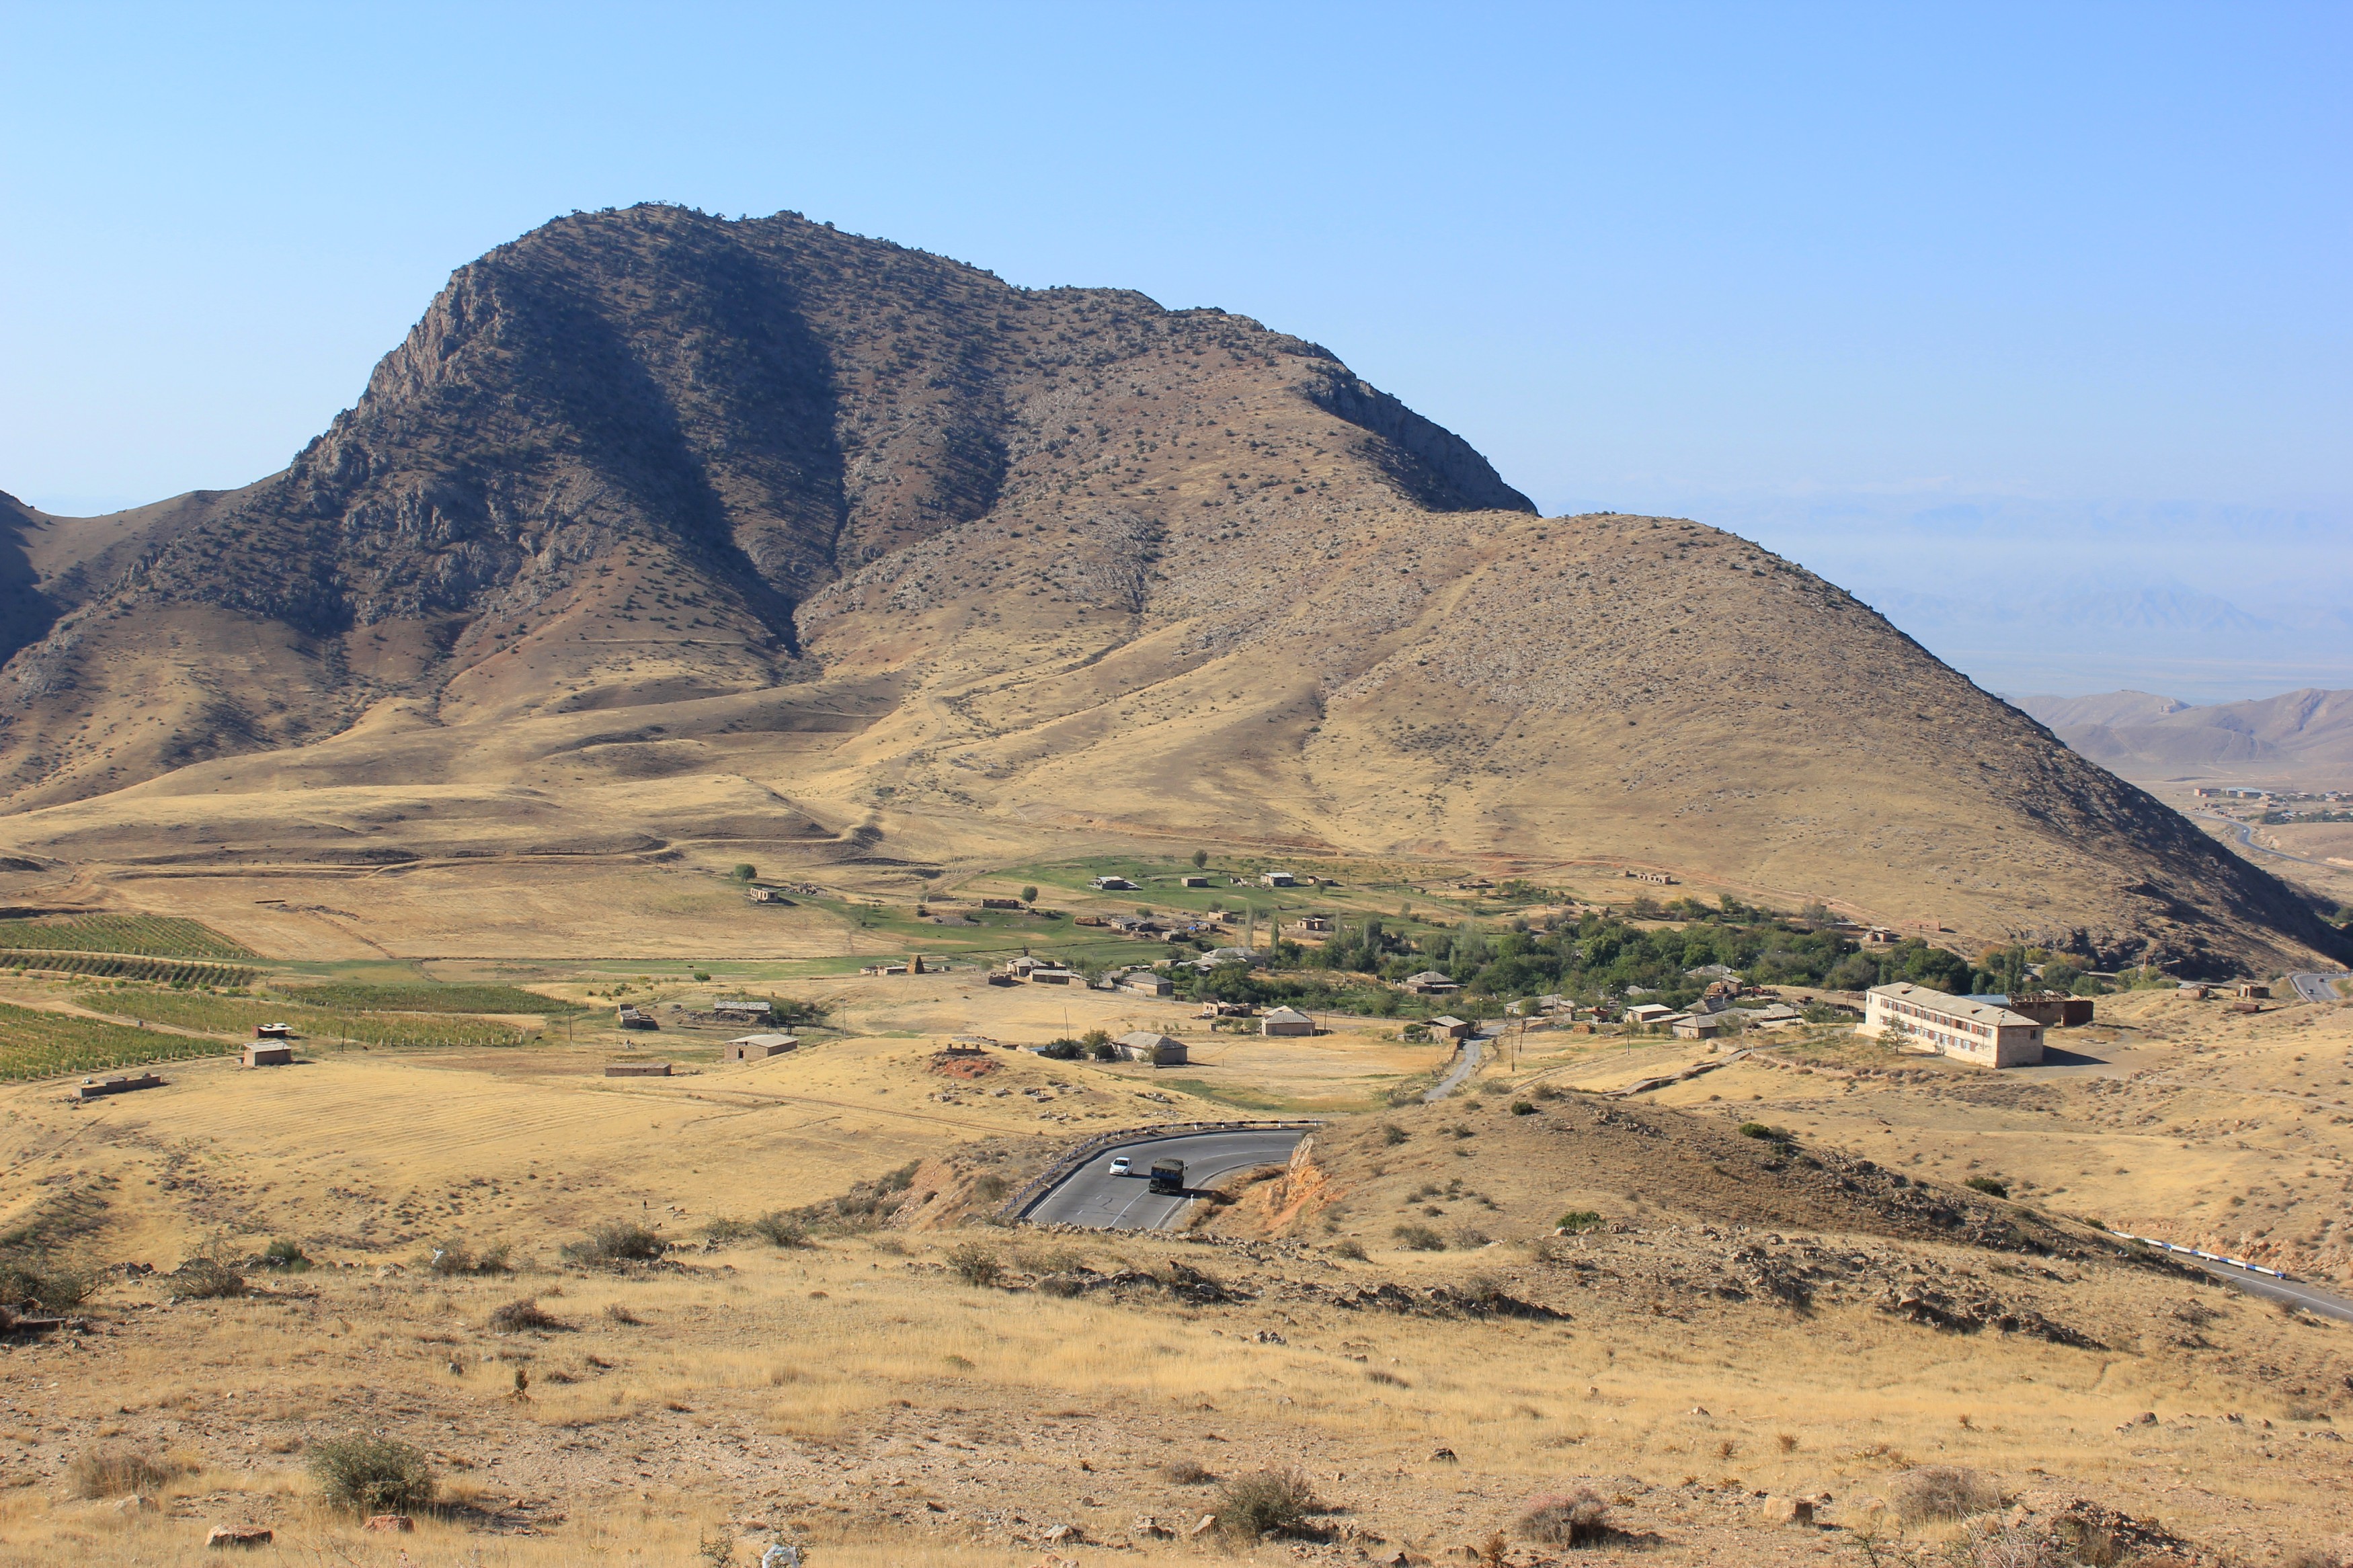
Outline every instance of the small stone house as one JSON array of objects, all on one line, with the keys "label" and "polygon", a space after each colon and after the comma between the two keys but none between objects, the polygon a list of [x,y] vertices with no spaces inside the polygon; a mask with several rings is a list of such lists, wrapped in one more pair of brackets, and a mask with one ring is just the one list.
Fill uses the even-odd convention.
[{"label": "small stone house", "polygon": [[732,1062],[764,1060],[796,1049],[800,1041],[797,1036],[776,1033],[756,1033],[728,1041],[722,1048],[721,1060]]},{"label": "small stone house", "polygon": [[290,1065],[294,1061],[292,1045],[269,1040],[263,1040],[245,1045],[243,1052],[243,1065],[248,1068]]},{"label": "small stone house", "polygon": [[1449,1016],[1441,1016],[1428,1021],[1428,1026],[1434,1035],[1457,1042],[1466,1039],[1472,1031],[1473,1026],[1471,1022]]},{"label": "small stone house", "polygon": [[1030,984],[1066,985],[1083,983],[1083,977],[1075,972],[1062,968],[1040,965],[1028,970],[1027,978]]},{"label": "small stone house", "polygon": [[1134,994],[1166,998],[1173,994],[1174,986],[1171,977],[1150,971],[1134,971],[1125,975],[1119,983],[1119,989]]},{"label": "small stone house", "polygon": [[1276,870],[1264,873],[1260,879],[1262,886],[1271,889],[1293,888],[1301,885],[1298,879],[1291,872]]},{"label": "small stone house", "polygon": [[1181,1039],[1154,1031],[1138,1030],[1119,1037],[1113,1041],[1113,1047],[1121,1060],[1146,1062],[1155,1067],[1183,1065],[1187,1061],[1187,1047]]},{"label": "small stone house", "polygon": [[1269,1011],[1261,1020],[1261,1037],[1285,1036],[1290,1037],[1311,1036],[1315,1032],[1313,1020],[1307,1014],[1287,1006],[1278,1006]]},{"label": "small stone house", "polygon": [[1724,1024],[1720,1018],[1712,1015],[1687,1015],[1672,1020],[1671,1030],[1673,1037],[1691,1040],[1712,1039],[1717,1037],[1724,1032]]},{"label": "small stone house", "polygon": [[1413,994],[1425,995],[1452,994],[1460,991],[1461,985],[1441,971],[1429,970],[1409,976],[1403,982],[1404,987]]}]

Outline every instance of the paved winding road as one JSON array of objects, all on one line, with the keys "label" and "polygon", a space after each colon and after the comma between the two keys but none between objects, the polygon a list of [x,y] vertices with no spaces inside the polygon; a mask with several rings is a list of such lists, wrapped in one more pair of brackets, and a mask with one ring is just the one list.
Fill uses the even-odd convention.
[{"label": "paved winding road", "polygon": [[2233,829],[2240,844],[2245,848],[2263,854],[2327,869],[2333,868],[2325,861],[2314,859],[2258,843],[2254,838],[2251,826],[2225,814],[2209,810],[2201,814]]},{"label": "paved winding road", "polygon": [[2287,979],[2298,995],[2309,1003],[2333,1003],[2345,999],[2335,988],[2335,982],[2353,977],[2353,973],[2343,972],[2333,973],[2315,972],[2302,972],[2290,974]]},{"label": "paved winding road", "polygon": [[[1235,1171],[1270,1163],[1287,1163],[1307,1130],[1294,1127],[1234,1130],[1143,1136],[1097,1151],[1085,1164],[1046,1192],[1022,1216],[1026,1221],[1103,1228],[1150,1229],[1168,1227],[1183,1216],[1197,1193]],[[1185,1160],[1187,1194],[1152,1194],[1146,1175],[1152,1162],[1167,1157]],[[1132,1160],[1134,1174],[1121,1177],[1109,1174],[1110,1161],[1123,1154]]]},{"label": "paved winding road", "polygon": [[2182,1258],[2251,1294],[2279,1301],[2291,1301],[2314,1313],[2353,1323],[2353,1300],[2299,1281],[2284,1280],[2238,1268],[2218,1261],[2191,1257]]}]

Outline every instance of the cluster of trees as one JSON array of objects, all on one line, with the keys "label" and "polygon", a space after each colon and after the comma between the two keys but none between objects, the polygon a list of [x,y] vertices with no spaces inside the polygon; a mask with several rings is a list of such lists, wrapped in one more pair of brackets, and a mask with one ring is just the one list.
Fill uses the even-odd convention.
[{"label": "cluster of trees", "polygon": [[1589,1004],[1640,990],[1676,1006],[1693,1000],[1705,985],[1686,972],[1718,964],[1760,984],[1809,984],[1852,991],[1901,979],[1956,993],[2010,988],[1959,956],[1915,939],[1865,952],[1829,925],[1780,920],[1735,907],[1694,906],[1706,915],[1678,926],[1643,925],[1597,913],[1553,929],[1488,931],[1467,921],[1452,930],[1409,935],[1388,928],[1378,917],[1344,924],[1320,951],[1278,942],[1263,969],[1227,964],[1203,975],[1179,971],[1179,992],[1192,997],[1333,1009],[1386,1016],[1427,1009],[1390,987],[1423,970],[1440,970],[1464,988],[1442,1005],[1456,1012],[1492,1014],[1506,1000],[1559,993]]}]

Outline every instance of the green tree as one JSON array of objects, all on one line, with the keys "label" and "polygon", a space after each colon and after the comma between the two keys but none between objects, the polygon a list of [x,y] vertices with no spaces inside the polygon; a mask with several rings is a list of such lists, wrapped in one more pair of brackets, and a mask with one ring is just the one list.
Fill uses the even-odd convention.
[{"label": "green tree", "polygon": [[734,879],[745,882],[753,880],[757,875],[755,867],[749,863],[738,863],[733,867],[731,874]]},{"label": "green tree", "polygon": [[1039,896],[1039,889],[1035,885],[1022,887],[1019,895],[1024,903],[1034,903]]},{"label": "green tree", "polygon": [[1197,849],[1192,854],[1191,862],[1197,870],[1206,868],[1208,857],[1208,852],[1203,849]]}]

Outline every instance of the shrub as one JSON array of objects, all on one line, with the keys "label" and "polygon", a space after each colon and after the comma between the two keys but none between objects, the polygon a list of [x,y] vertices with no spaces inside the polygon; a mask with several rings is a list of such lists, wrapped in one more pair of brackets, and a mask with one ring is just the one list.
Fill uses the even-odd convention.
[{"label": "shrub", "polygon": [[701,970],[691,971],[693,979],[700,983],[707,983],[711,978],[710,973]]},{"label": "shrub", "polygon": [[725,1245],[748,1240],[757,1234],[752,1222],[728,1217],[720,1217],[705,1222],[702,1228],[707,1241],[713,1244]]},{"label": "shrub", "polygon": [[83,1303],[96,1290],[98,1280],[94,1275],[37,1258],[17,1258],[0,1262],[0,1307],[31,1307],[51,1312],[68,1310]]},{"label": "shrub", "polygon": [[2005,1199],[2010,1194],[2006,1184],[1995,1178],[1981,1175],[1969,1177],[1965,1181],[1964,1185],[1974,1191]]},{"label": "shrub", "polygon": [[263,1249],[262,1261],[264,1267],[292,1271],[308,1270],[313,1264],[296,1242],[281,1239],[274,1239]]},{"label": "shrub", "polygon": [[1034,903],[1039,896],[1039,889],[1035,885],[1023,887],[1019,891],[1019,897],[1024,903]]},{"label": "shrub", "polygon": [[624,1304],[618,1302],[607,1303],[603,1314],[607,1321],[621,1326],[642,1326],[643,1320],[639,1319]]},{"label": "shrub", "polygon": [[1342,1240],[1333,1245],[1330,1249],[1335,1255],[1358,1261],[1366,1260],[1366,1252],[1358,1241],[1351,1238]]},{"label": "shrub", "polygon": [[1759,1122],[1748,1121],[1741,1124],[1737,1130],[1741,1136],[1778,1143],[1791,1142],[1790,1136],[1786,1131]]},{"label": "shrub", "polygon": [[977,1178],[972,1184],[971,1193],[975,1201],[982,1203],[994,1203],[1002,1199],[1009,1189],[1009,1184],[1004,1176],[988,1173]]},{"label": "shrub", "polygon": [[1393,1123],[1384,1123],[1381,1129],[1382,1138],[1387,1146],[1394,1147],[1408,1141],[1409,1134],[1401,1128]]},{"label": "shrub", "polygon": [[1890,1499],[1898,1521],[1907,1525],[1932,1521],[1961,1520],[1999,1508],[2001,1500],[1999,1489],[1989,1479],[1977,1471],[1959,1467],[1932,1466],[1915,1468],[1897,1476],[1890,1489]]},{"label": "shrub", "polygon": [[770,1211],[752,1222],[751,1230],[774,1246],[789,1248],[805,1247],[812,1245],[806,1225],[795,1216],[783,1211]]},{"label": "shrub", "polygon": [[157,1491],[183,1473],[180,1467],[142,1450],[103,1446],[79,1453],[67,1470],[66,1482],[72,1496],[88,1500]]},{"label": "shrub", "polygon": [[509,1302],[495,1309],[489,1316],[489,1328],[501,1332],[537,1331],[568,1331],[571,1326],[542,1310],[533,1297]]},{"label": "shrub", "polygon": [[442,1276],[491,1275],[507,1272],[510,1268],[511,1248],[504,1245],[494,1246],[476,1254],[459,1242],[452,1240],[436,1248],[426,1266],[431,1273]]},{"label": "shrub", "polygon": [[1602,1217],[1597,1211],[1571,1210],[1563,1214],[1556,1222],[1556,1228],[1576,1233],[1598,1227],[1602,1222]]},{"label": "shrub", "polygon": [[1229,1480],[1220,1490],[1214,1513],[1219,1531],[1237,1540],[1255,1540],[1267,1534],[1303,1534],[1309,1515],[1320,1508],[1305,1475],[1295,1469],[1265,1469]]},{"label": "shrub", "polygon": [[1514,1531],[1521,1539],[1539,1545],[1577,1547],[1603,1542],[1609,1535],[1607,1503],[1598,1493],[1581,1487],[1569,1493],[1540,1496],[1530,1499],[1514,1522]]},{"label": "shrub", "polygon": [[978,1243],[967,1243],[951,1250],[947,1258],[950,1267],[964,1282],[977,1287],[996,1286],[1003,1276],[1003,1264],[994,1252]]},{"label": "shrub", "polygon": [[1446,1243],[1437,1231],[1429,1226],[1417,1225],[1400,1225],[1393,1230],[1393,1237],[1409,1250],[1436,1252],[1445,1250]]},{"label": "shrub", "polygon": [[1551,1083],[1539,1083],[1530,1091],[1533,1099],[1542,1101],[1550,1101],[1561,1098],[1559,1091]]},{"label": "shrub", "polygon": [[312,1446],[308,1467],[331,1505],[366,1514],[417,1512],[433,1502],[438,1481],[423,1451],[396,1439],[355,1434],[318,1442]]},{"label": "shrub", "polygon": [[734,879],[745,882],[753,881],[757,876],[756,868],[751,863],[738,863],[733,867],[731,874]]},{"label": "shrub", "polygon": [[1521,1116],[1536,1114],[1537,1107],[1528,1100],[1521,1100],[1513,1101],[1509,1109],[1512,1114]]},{"label": "shrub", "polygon": [[643,1261],[659,1258],[666,1246],[655,1231],[636,1222],[615,1220],[597,1225],[584,1240],[565,1246],[564,1256],[575,1262],[609,1264],[633,1260]]},{"label": "shrub", "polygon": [[1079,1040],[1065,1037],[1052,1040],[1039,1048],[1037,1054],[1049,1059],[1068,1061],[1079,1059],[1085,1053]]},{"label": "shrub", "polygon": [[248,1287],[243,1276],[229,1265],[211,1257],[198,1257],[185,1261],[171,1277],[173,1293],[184,1299],[197,1300],[222,1300],[240,1298],[248,1294]]},{"label": "shrub", "polygon": [[1159,1475],[1166,1480],[1176,1485],[1198,1485],[1206,1484],[1218,1479],[1214,1473],[1197,1461],[1187,1459],[1170,1460],[1159,1467]]}]

